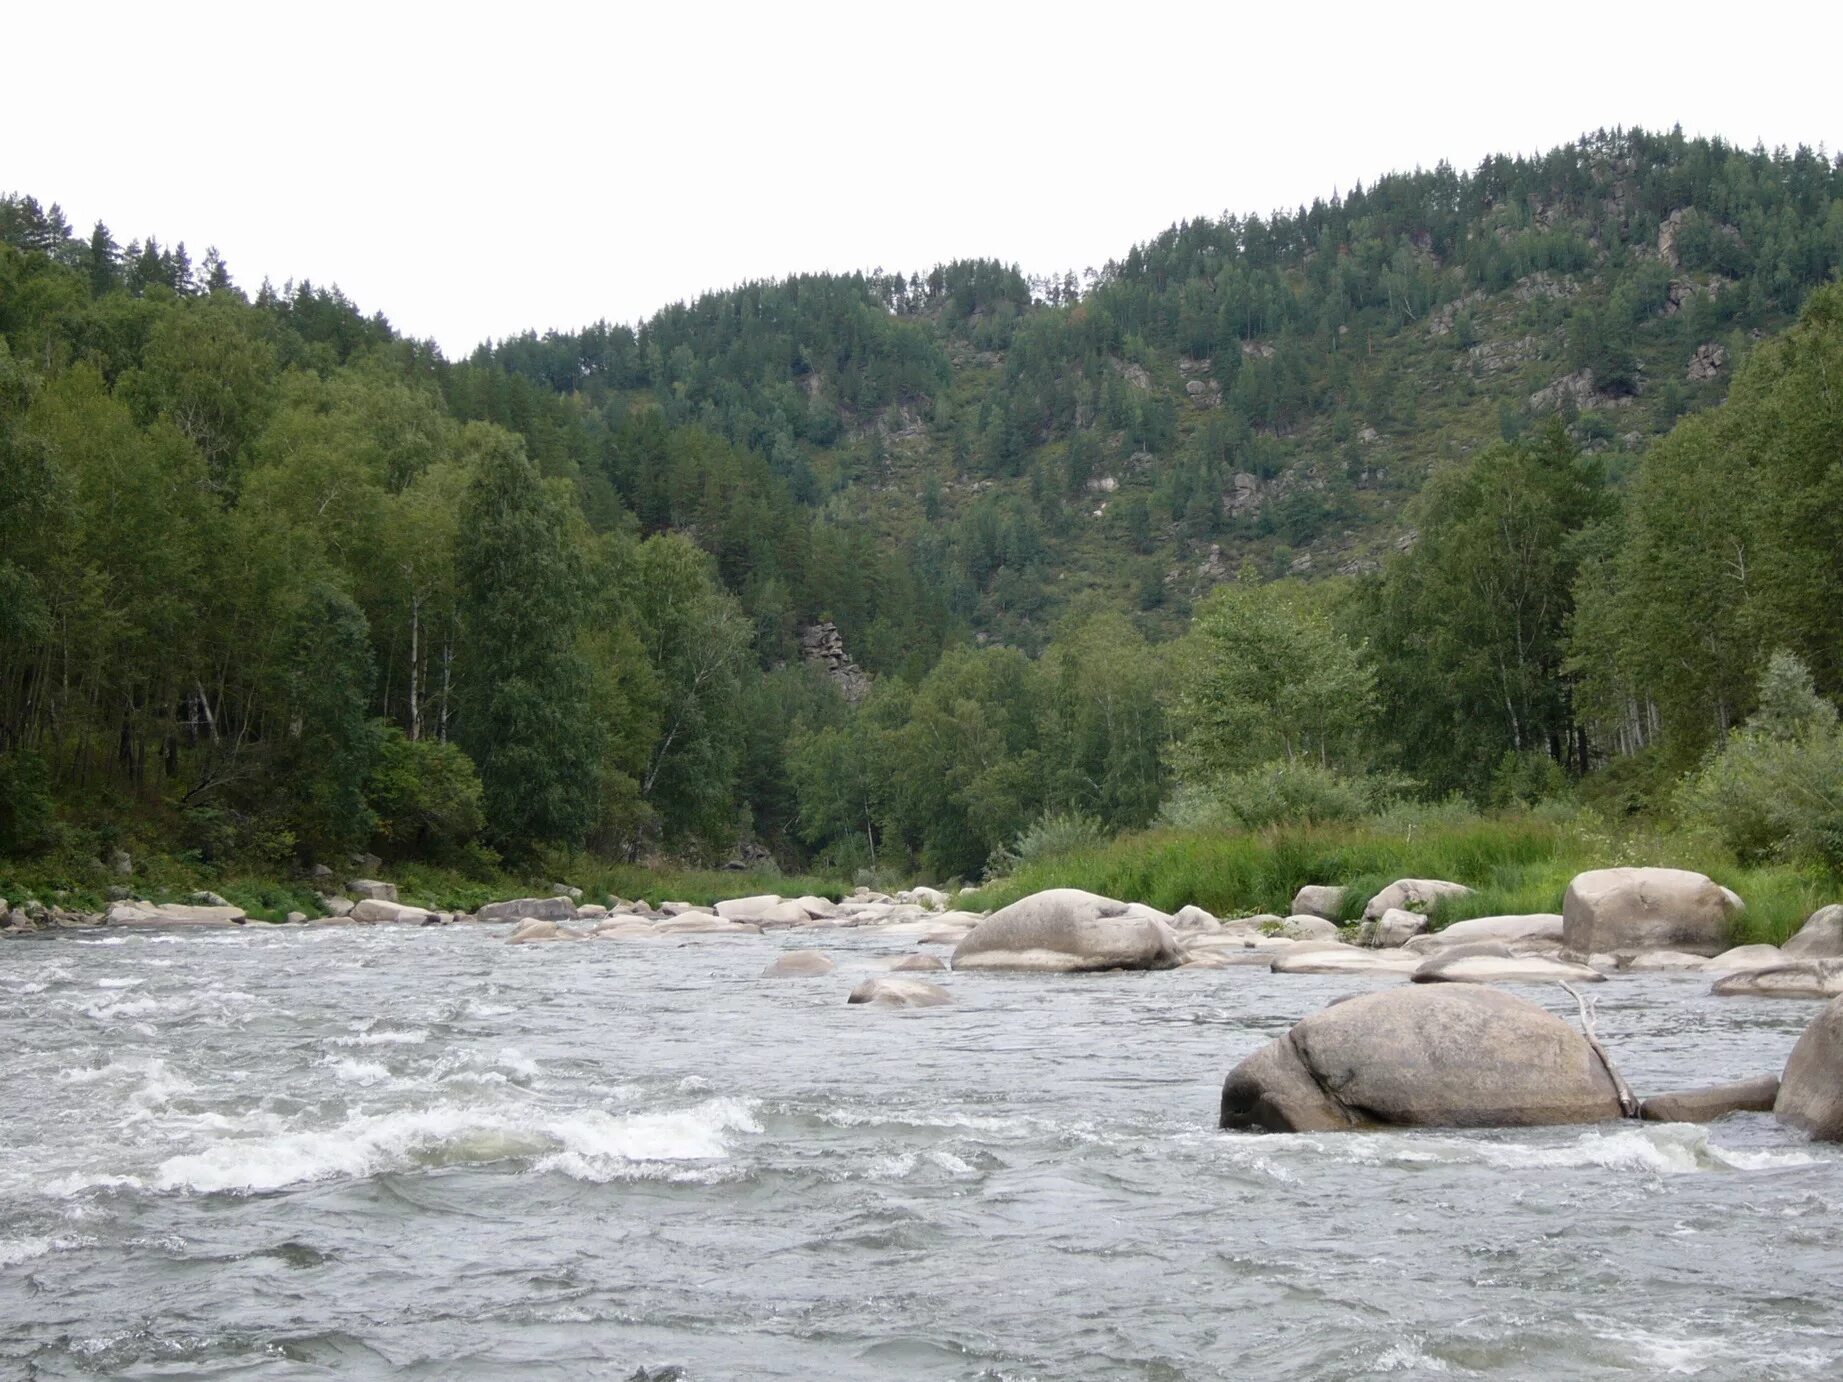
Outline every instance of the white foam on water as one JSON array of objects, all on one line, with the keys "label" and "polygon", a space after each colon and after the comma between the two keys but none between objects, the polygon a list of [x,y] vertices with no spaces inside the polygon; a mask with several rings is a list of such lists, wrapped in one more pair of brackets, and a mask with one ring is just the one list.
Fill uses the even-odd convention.
[{"label": "white foam on water", "polygon": [[11,1267],[47,1254],[52,1250],[52,1239],[43,1236],[0,1239],[0,1268]]},{"label": "white foam on water", "polygon": [[332,1127],[220,1140],[200,1151],[167,1158],[154,1172],[151,1185],[162,1192],[260,1193],[327,1178],[357,1178],[420,1166],[482,1164],[528,1157],[537,1158],[533,1170],[554,1170],[584,1180],[612,1180],[639,1163],[723,1160],[729,1153],[729,1133],[761,1131],[744,1102],[717,1098],[688,1109],[618,1116],[594,1108],[555,1115],[443,1104],[426,1109],[355,1115]]},{"label": "white foam on water", "polygon": [[52,1198],[69,1199],[89,1190],[142,1189],[146,1183],[138,1176],[107,1173],[89,1173],[75,1172],[44,1182],[39,1188],[41,1193]]},{"label": "white foam on water", "polygon": [[1378,1356],[1372,1366],[1375,1372],[1423,1372],[1444,1373],[1452,1371],[1446,1362],[1425,1352],[1418,1341],[1413,1339],[1402,1339],[1394,1342]]},{"label": "white foam on water", "polygon": [[1503,1169],[1598,1169],[1672,1175],[1714,1171],[1758,1170],[1815,1164],[1825,1159],[1804,1150],[1745,1150],[1721,1148],[1710,1143],[1708,1128],[1690,1124],[1644,1124],[1609,1132],[1593,1130],[1561,1143],[1520,1142],[1401,1131],[1298,1136],[1271,1140],[1278,1147],[1286,1142],[1305,1147],[1330,1160],[1369,1166],[1432,1164],[1471,1164]]},{"label": "white foam on water", "polygon": [[422,1044],[428,1040],[430,1033],[424,1029],[376,1030],[361,1031],[351,1035],[328,1038],[329,1044],[343,1047]]},{"label": "white foam on water", "polygon": [[390,1081],[392,1077],[391,1071],[381,1063],[351,1058],[337,1058],[329,1057],[321,1063],[330,1066],[336,1079],[346,1082],[369,1085]]},{"label": "white foam on water", "polygon": [[540,1073],[539,1067],[515,1048],[508,1047],[501,1050],[496,1057],[496,1065],[505,1071],[528,1078],[536,1078]]},{"label": "white foam on water", "polygon": [[126,989],[139,986],[145,982],[144,978],[138,977],[118,977],[114,978],[103,978],[98,981],[97,987],[104,989]]}]

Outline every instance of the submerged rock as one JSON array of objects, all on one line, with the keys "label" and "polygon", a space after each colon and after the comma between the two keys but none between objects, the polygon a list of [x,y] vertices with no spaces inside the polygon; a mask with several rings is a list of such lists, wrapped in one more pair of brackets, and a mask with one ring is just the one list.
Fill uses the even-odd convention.
[{"label": "submerged rock", "polygon": [[1843,999],[1830,1002],[1808,1026],[1795,1045],[1784,1069],[1773,1111],[1780,1122],[1804,1132],[1816,1140],[1843,1141]]},{"label": "submerged rock", "polygon": [[507,938],[507,944],[519,944],[546,941],[571,941],[587,939],[587,934],[562,927],[552,920],[535,918],[527,918]]},{"label": "submerged rock", "polygon": [[784,953],[763,970],[762,977],[809,977],[829,974],[837,968],[836,963],[821,952],[813,950],[796,950]]},{"label": "submerged rock", "polygon": [[910,1008],[939,1006],[953,1003],[951,995],[946,989],[926,981],[879,976],[865,980],[852,989],[846,1001],[850,1004],[868,1004],[880,1006]]},{"label": "submerged rock", "polygon": [[1700,1123],[1712,1121],[1733,1112],[1771,1112],[1774,1108],[1780,1084],[1779,1077],[1770,1075],[1698,1090],[1666,1093],[1645,1098],[1640,1104],[1640,1117],[1647,1121]]},{"label": "submerged rock", "polygon": [[1021,899],[986,918],[960,940],[953,955],[953,969],[1005,969],[1064,972],[1118,969],[1158,969],[1174,967],[1184,959],[1173,931],[1155,917],[1134,917],[1132,905],[1075,889],[1053,889]]},{"label": "submerged rock", "polygon": [[1739,899],[1702,874],[1670,868],[1614,868],[1583,873],[1572,879],[1564,898],[1564,947],[1571,952],[1676,951],[1711,957],[1728,949],[1732,917],[1742,908]]},{"label": "submerged rock", "polygon": [[1411,977],[1415,983],[1459,982],[1474,983],[1535,982],[1605,982],[1605,976],[1590,967],[1539,955],[1515,955],[1504,942],[1488,941],[1473,944],[1447,947],[1424,959]]},{"label": "submerged rock", "polygon": [[1299,943],[1273,953],[1271,969],[1274,974],[1379,974],[1412,975],[1421,963],[1421,957],[1404,954],[1398,951],[1386,952],[1332,942]]},{"label": "submerged rock", "polygon": [[936,956],[917,954],[902,958],[891,966],[892,972],[941,972],[947,969],[947,965]]},{"label": "submerged rock", "polygon": [[1402,986],[1351,998],[1312,1015],[1235,1067],[1223,1085],[1219,1123],[1222,1128],[1294,1132],[1343,1130],[1367,1125],[1426,1127],[1528,1126],[1593,1122],[1620,1117],[1618,1086],[1586,1037],[1547,1010],[1501,990],[1471,985]]}]

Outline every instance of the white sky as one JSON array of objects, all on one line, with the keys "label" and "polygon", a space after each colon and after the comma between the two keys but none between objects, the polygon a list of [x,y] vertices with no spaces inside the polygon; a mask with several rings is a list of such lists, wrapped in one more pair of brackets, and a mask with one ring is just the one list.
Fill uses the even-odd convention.
[{"label": "white sky", "polygon": [[310,277],[460,356],[484,337],[646,316],[665,303],[752,278],[823,269],[925,268],[952,257],[995,256],[1034,272],[1097,266],[1180,218],[1291,207],[1394,169],[1544,149],[1602,125],[1682,126],[1742,143],[1843,145],[1836,61],[1843,48],[1843,4],[1543,3],[1534,5],[1148,4],[563,4],[143,4],[14,5],[5,19],[8,118],[0,138],[0,187],[58,201],[81,233],[100,215],[119,239],[185,240],[195,262],[216,243],[242,286]]}]

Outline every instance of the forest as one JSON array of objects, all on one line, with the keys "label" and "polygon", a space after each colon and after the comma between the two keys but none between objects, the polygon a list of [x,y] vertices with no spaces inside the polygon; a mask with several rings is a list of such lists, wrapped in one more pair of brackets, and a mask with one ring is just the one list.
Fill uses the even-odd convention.
[{"label": "forest", "polygon": [[[1134,830],[1239,831],[1367,819],[1414,804],[1472,811],[1570,809],[1706,832],[1737,858],[1843,870],[1843,641],[1843,163],[1828,156],[1620,129],[1529,157],[1389,175],[1307,209],[1180,223],[1100,268],[1038,275],[986,261],[753,282],[665,308],[647,322],[493,341],[454,361],[319,283],[241,285],[219,252],[71,227],[58,205],[16,192],[0,204],[0,854],[77,877],[121,849],[212,871],[289,873],[361,852],[482,877],[582,858],[711,866],[742,857],[846,879],[974,880]],[[830,625],[864,676],[846,681],[805,650]]]}]

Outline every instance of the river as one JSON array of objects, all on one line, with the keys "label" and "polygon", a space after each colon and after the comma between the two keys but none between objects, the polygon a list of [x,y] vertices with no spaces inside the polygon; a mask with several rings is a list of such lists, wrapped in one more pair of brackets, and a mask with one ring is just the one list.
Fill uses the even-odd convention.
[{"label": "river", "polygon": [[[1338,996],[1400,980],[1275,976],[1254,967],[1097,976],[941,975],[956,1005],[907,1013],[845,1006],[846,991],[912,942],[855,930],[506,947],[500,927],[91,932],[0,945],[0,1375],[26,1377],[618,1377],[859,1379],[1836,1376],[1843,1353],[1843,1156],[1749,1114],[1701,1127],[1633,1124],[1532,1131],[1256,1136],[1214,1129],[1220,1081],[1235,1061]],[[1707,979],[1656,975],[1598,985],[1600,1037],[1640,1094],[1777,1071],[1817,1003],[1710,997]],[[760,978],[780,950],[818,946],[841,961],[825,978]],[[1571,1016],[1565,993],[1520,989]]]}]

